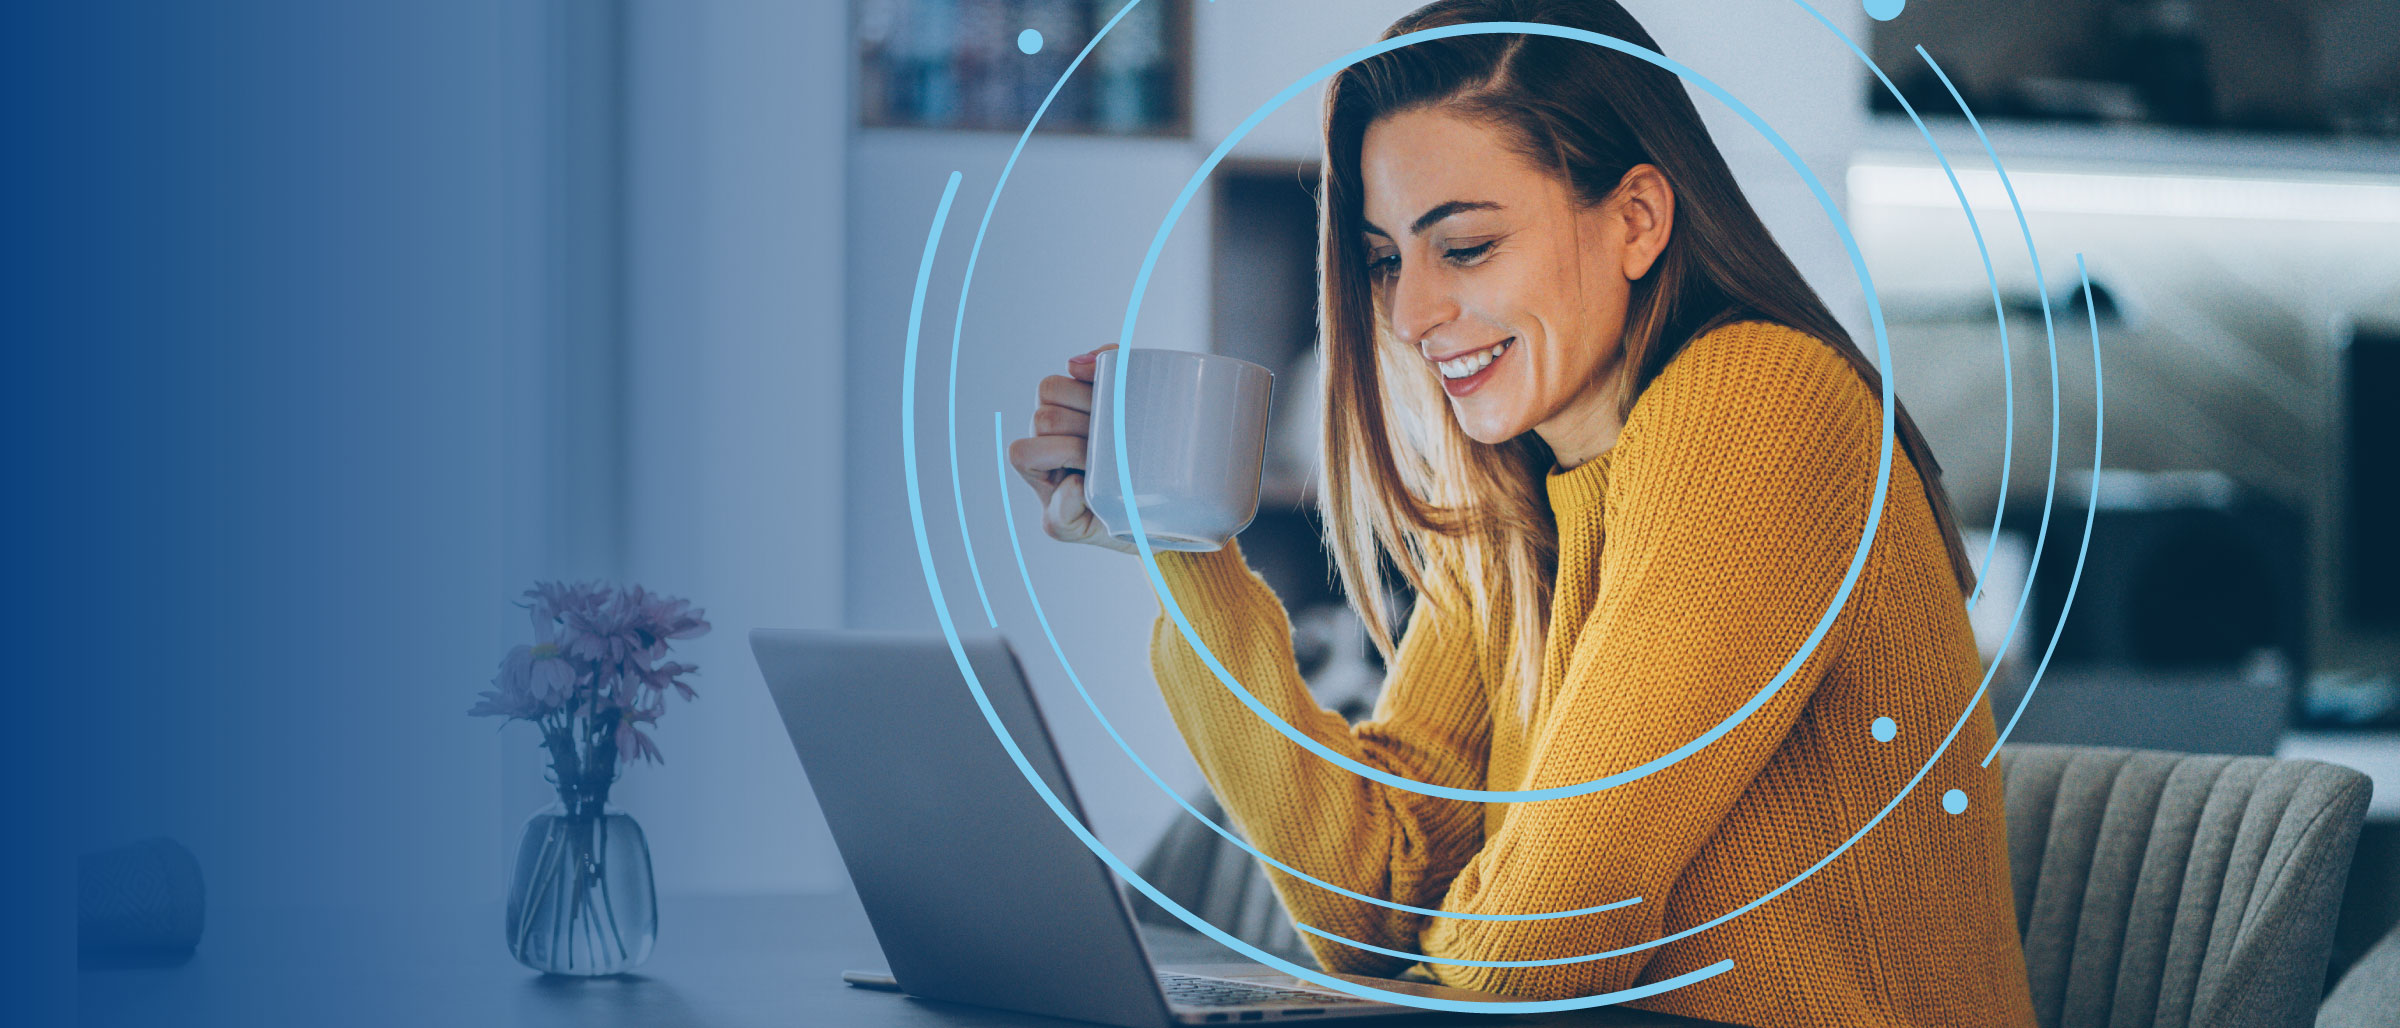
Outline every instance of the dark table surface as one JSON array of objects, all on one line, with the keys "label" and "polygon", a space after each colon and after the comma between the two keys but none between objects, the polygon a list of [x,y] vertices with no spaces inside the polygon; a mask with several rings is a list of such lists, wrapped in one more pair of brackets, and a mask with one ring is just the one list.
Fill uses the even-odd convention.
[{"label": "dark table surface", "polygon": [[[863,912],[852,894],[663,900],[658,947],[637,973],[593,980],[539,975],[516,964],[504,949],[498,904],[400,910],[211,910],[202,945],[189,960],[168,966],[86,969],[79,976],[80,1023],[93,1026],[482,1025],[679,1028],[790,1028],[819,1025],[895,1028],[954,1026],[1072,1026],[1075,1022],[923,1000],[843,985],[842,969],[883,969],[884,962]],[[1689,1028],[1707,1023],[1620,1007],[1564,1014],[1503,1017],[1440,1014],[1324,1023],[1374,1025],[1602,1025],[1620,1028]],[[1164,930],[1153,935],[1152,949],[1160,963],[1209,963],[1233,959],[1227,950],[1195,934]]]}]

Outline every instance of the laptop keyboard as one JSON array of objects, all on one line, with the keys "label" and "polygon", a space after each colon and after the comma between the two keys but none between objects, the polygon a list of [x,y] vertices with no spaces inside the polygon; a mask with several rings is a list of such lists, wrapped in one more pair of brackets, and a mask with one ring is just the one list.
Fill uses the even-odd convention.
[{"label": "laptop keyboard", "polygon": [[1220,1007],[1265,1005],[1326,1007],[1368,1003],[1373,1001],[1346,995],[1252,984],[1222,979],[1159,972],[1157,977],[1170,1004],[1195,1007]]}]

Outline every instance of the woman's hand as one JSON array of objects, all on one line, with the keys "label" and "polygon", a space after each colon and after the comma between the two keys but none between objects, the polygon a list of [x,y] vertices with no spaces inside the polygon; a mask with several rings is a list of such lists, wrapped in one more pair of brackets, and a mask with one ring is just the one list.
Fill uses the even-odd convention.
[{"label": "woman's hand", "polygon": [[1008,460],[1034,489],[1043,505],[1043,530],[1056,540],[1096,545],[1126,553],[1138,552],[1131,542],[1116,539],[1085,504],[1084,471],[1098,353],[1116,348],[1114,344],[1068,359],[1068,374],[1045,377],[1038,386],[1038,404],[1032,419],[1032,436],[1013,441],[1008,448]]}]

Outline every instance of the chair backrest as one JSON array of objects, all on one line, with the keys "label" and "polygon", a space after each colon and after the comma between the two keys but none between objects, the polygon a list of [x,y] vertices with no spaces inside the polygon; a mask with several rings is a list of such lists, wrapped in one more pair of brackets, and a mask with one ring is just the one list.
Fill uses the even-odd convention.
[{"label": "chair backrest", "polygon": [[2097,747],[2018,745],[2001,750],[2016,908],[2037,1019],[2044,1028],[2217,1028],[2221,1026],[2308,1026],[2320,997],[2339,901],[2372,786],[2365,774],[2318,761],[2205,755]]}]

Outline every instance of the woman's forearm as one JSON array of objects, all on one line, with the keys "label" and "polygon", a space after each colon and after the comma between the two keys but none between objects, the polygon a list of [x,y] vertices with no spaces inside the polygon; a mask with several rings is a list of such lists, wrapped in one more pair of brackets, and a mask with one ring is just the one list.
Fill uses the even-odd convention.
[{"label": "woman's forearm", "polygon": [[[1411,906],[1436,908],[1449,880],[1481,844],[1481,810],[1474,804],[1425,796],[1375,783],[1288,739],[1233,693],[1163,611],[1154,630],[1151,658],[1169,709],[1212,787],[1252,845],[1297,870],[1353,892]],[[1293,659],[1289,623],[1277,598],[1231,548],[1213,554],[1161,554],[1160,568],[1183,612],[1219,666],[1273,714],[1335,753],[1404,778],[1482,788],[1488,732],[1470,639],[1444,638],[1427,617],[1412,626],[1374,719],[1355,727],[1314,700]],[[1331,933],[1397,948],[1413,946],[1424,917],[1353,898],[1271,869],[1270,876],[1296,920]],[[1388,972],[1406,963],[1311,939],[1322,962],[1347,971]]]}]

